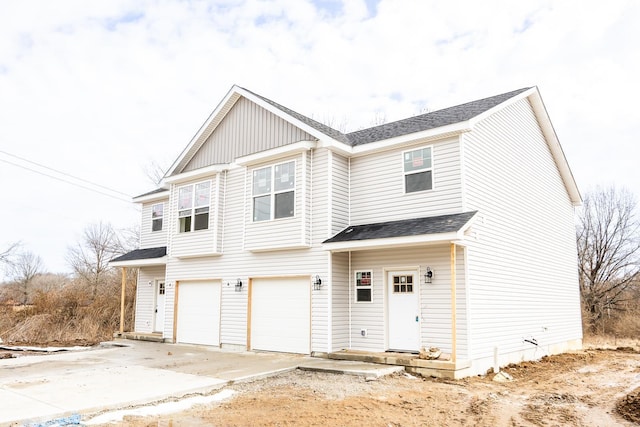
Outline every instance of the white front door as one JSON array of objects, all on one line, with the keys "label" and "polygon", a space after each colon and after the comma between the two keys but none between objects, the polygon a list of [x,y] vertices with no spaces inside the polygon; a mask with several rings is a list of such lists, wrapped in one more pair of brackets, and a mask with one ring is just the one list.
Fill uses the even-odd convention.
[{"label": "white front door", "polygon": [[153,332],[162,332],[164,328],[164,321],[165,299],[165,284],[164,280],[157,280],[155,284],[155,306],[154,321],[154,325]]},{"label": "white front door", "polygon": [[393,271],[388,273],[387,281],[388,295],[388,325],[389,349],[401,351],[418,351],[420,346],[419,296],[418,291],[419,286],[418,273],[414,271]]}]

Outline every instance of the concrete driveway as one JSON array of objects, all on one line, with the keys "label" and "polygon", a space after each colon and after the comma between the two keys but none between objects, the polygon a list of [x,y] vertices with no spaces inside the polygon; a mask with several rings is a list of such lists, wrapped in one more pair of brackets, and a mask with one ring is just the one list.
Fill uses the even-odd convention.
[{"label": "concrete driveway", "polygon": [[206,393],[222,387],[229,383],[257,378],[296,368],[305,361],[314,361],[309,357],[287,354],[226,351],[208,347],[153,343],[140,341],[117,341],[119,345],[90,350],[0,360],[0,426],[14,422],[43,421],[76,413],[87,413],[156,401],[169,397],[179,397],[192,393]]},{"label": "concrete driveway", "polygon": [[171,397],[178,398],[193,393],[209,393],[231,383],[259,379],[298,368],[302,369],[376,377],[402,371],[403,367],[346,361],[337,361],[293,354],[222,350],[210,347],[119,340],[98,349],[0,360],[0,426],[15,423],[42,422],[74,414],[86,414],[155,402]]}]

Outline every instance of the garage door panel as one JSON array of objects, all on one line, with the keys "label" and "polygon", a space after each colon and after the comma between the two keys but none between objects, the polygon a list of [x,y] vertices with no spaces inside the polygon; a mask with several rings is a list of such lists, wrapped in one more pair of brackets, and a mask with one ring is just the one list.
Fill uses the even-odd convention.
[{"label": "garage door panel", "polygon": [[182,343],[210,345],[220,345],[220,302],[221,286],[220,282],[179,282],[176,335],[176,341]]},{"label": "garage door panel", "polygon": [[252,284],[251,311],[251,348],[258,350],[276,351],[308,354],[310,350],[310,284],[308,279],[304,278],[294,279],[253,279]]}]

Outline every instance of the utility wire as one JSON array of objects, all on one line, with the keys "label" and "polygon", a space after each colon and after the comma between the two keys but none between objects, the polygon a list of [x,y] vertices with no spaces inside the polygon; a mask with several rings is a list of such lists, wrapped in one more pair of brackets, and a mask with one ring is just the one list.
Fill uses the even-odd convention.
[{"label": "utility wire", "polygon": [[[96,183],[90,181],[44,165],[27,159],[7,152],[3,150],[0,150],[0,153],[23,161],[37,166],[72,178],[106,190],[126,196],[131,197],[130,195]],[[34,170],[24,167],[24,169],[30,170],[36,172]],[[13,163],[3,160],[8,163],[19,166]],[[49,176],[49,175],[43,174]]]},{"label": "utility wire", "polygon": [[[98,193],[111,198],[124,202],[131,203],[131,200],[116,196],[93,188],[58,177],[21,165],[4,159],[0,159],[0,161],[41,175],[61,181],[93,192]],[[89,182],[85,180],[81,181]]]}]

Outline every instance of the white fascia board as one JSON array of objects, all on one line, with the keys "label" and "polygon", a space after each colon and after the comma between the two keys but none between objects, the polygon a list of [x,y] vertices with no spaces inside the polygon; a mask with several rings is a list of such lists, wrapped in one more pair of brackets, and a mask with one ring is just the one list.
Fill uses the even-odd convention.
[{"label": "white fascia board", "polygon": [[351,157],[353,154],[353,147],[344,143],[330,139],[322,139],[318,141],[318,148],[326,148],[337,154],[347,157]]},{"label": "white fascia board", "polygon": [[240,97],[239,90],[240,88],[234,85],[222,100],[216,107],[192,138],[189,143],[170,167],[165,175],[165,179],[172,176],[179,168],[184,166],[183,163],[187,157],[191,158],[216,128]]},{"label": "white fascia board", "polygon": [[582,198],[576,182],[565,155],[540,94],[536,87],[535,92],[531,94],[529,99],[536,115],[539,124],[547,141],[548,145],[571,200],[574,206],[580,206],[582,203]]},{"label": "white fascia board", "polygon": [[166,256],[159,258],[148,259],[132,260],[126,261],[110,262],[108,266],[115,267],[141,267],[162,265],[166,265],[167,261],[167,257]]},{"label": "white fascia board", "polygon": [[245,156],[237,158],[234,163],[241,166],[246,166],[271,160],[307,151],[317,147],[317,141],[300,141],[295,143],[271,149]]},{"label": "white fascia board", "polygon": [[163,179],[162,184],[170,184],[179,183],[208,176],[217,174],[221,172],[229,169],[229,164],[216,164],[191,171],[172,176],[167,177]]},{"label": "white fascia board", "polygon": [[167,190],[147,195],[140,196],[132,198],[132,201],[136,203],[144,203],[163,200],[167,200],[169,197],[170,192],[167,188]]},{"label": "white fascia board", "polygon": [[462,231],[457,232],[443,233],[425,235],[407,236],[398,237],[338,242],[322,244],[323,249],[332,252],[340,252],[364,250],[382,249],[404,247],[419,246],[443,243],[452,242],[458,243],[465,240]]},{"label": "white fascia board", "polygon": [[354,157],[367,154],[378,151],[382,151],[419,142],[427,142],[454,136],[470,131],[471,129],[469,121],[465,121],[441,127],[431,129],[420,132],[412,133],[392,138],[374,142],[355,146],[352,149],[352,154]]},{"label": "white fascia board", "polygon": [[223,254],[221,252],[213,251],[211,252],[205,252],[192,254],[184,255],[174,255],[175,258],[180,259],[191,259],[196,258],[211,257],[215,257],[220,256]]}]

